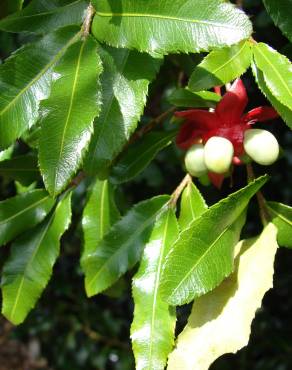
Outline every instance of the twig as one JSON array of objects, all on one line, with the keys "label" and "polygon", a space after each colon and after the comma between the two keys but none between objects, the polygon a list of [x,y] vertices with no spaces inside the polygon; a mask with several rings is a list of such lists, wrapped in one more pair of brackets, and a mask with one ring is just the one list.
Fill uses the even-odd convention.
[{"label": "twig", "polygon": [[92,21],[92,19],[95,13],[95,10],[91,3],[90,3],[88,7],[87,7],[85,19],[82,28],[82,34],[83,38],[85,38],[89,35]]},{"label": "twig", "polygon": [[169,204],[171,207],[175,207],[178,200],[185,187],[191,182],[192,182],[192,178],[188,173],[183,179],[181,182],[172,194],[170,199]]},{"label": "twig", "polygon": [[113,338],[108,338],[93,330],[90,327],[86,326],[83,329],[84,333],[92,340],[98,342],[102,342],[107,345],[107,346],[112,347],[120,348],[125,350],[129,350],[129,346],[126,344],[122,342],[117,339]]},{"label": "twig", "polygon": [[236,3],[237,7],[242,8],[243,6],[243,0],[236,0]]}]

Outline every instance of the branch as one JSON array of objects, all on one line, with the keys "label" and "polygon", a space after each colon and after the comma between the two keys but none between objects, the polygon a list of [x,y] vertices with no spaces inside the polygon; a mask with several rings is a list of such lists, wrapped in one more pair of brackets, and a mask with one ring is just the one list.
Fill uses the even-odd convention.
[{"label": "branch", "polygon": [[90,3],[88,7],[87,6],[86,14],[84,22],[82,26],[82,37],[85,38],[90,34],[91,25],[93,16],[94,16],[95,12],[95,10],[91,3]]}]

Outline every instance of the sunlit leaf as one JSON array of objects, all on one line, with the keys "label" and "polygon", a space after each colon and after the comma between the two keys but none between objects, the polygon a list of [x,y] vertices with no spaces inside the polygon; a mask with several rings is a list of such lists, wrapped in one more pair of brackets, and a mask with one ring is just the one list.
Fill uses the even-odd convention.
[{"label": "sunlit leaf", "polygon": [[268,211],[272,217],[272,221],[278,230],[277,238],[279,245],[287,247],[292,248],[292,208],[284,204],[275,202],[267,202]]}]

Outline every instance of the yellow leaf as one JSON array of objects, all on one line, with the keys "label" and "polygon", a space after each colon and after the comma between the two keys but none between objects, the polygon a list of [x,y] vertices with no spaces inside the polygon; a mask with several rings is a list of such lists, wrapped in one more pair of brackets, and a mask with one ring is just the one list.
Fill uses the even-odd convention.
[{"label": "yellow leaf", "polygon": [[241,252],[236,258],[234,273],[218,287],[209,293],[197,299],[194,304],[187,324],[183,332],[179,335],[176,347],[169,357],[168,370],[206,370],[217,358],[226,353],[234,353],[248,344],[252,321],[257,310],[261,305],[264,294],[273,286],[274,260],[278,245],[276,240],[277,230],[273,224],[268,224],[259,237],[243,241],[238,244],[236,250]]}]

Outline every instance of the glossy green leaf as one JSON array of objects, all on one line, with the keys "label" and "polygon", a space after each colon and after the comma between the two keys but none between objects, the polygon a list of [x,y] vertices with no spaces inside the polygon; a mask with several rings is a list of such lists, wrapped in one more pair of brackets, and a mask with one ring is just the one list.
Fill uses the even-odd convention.
[{"label": "glossy green leaf", "polygon": [[44,34],[48,32],[52,32],[54,30],[68,25],[79,24],[82,22],[87,5],[86,1],[80,0],[75,1],[69,0],[53,0],[49,1],[45,0],[32,0],[27,7],[5,18],[0,21],[0,30],[11,32],[24,32],[24,31]]},{"label": "glossy green leaf", "polygon": [[126,152],[122,155],[120,159],[117,163],[113,168],[111,172],[111,181],[118,184],[126,182],[132,179],[145,169],[154,158],[158,152],[170,144],[177,132],[176,131],[168,132],[162,131],[164,132],[152,132],[146,135],[128,148]]},{"label": "glossy green leaf", "polygon": [[11,240],[24,231],[32,227],[41,222],[51,209],[53,207],[54,203],[53,199],[49,196],[47,192],[43,190],[34,190],[5,200],[0,202],[0,246]]},{"label": "glossy green leaf", "polygon": [[92,32],[97,39],[110,45],[117,47],[135,48],[141,51],[153,54],[164,54],[180,52],[193,53],[217,47],[229,46],[249,37],[252,31],[252,26],[247,16],[241,11],[230,4],[217,0],[179,0],[170,2],[169,0],[149,0],[145,3],[145,0],[93,0],[97,12],[93,22]]},{"label": "glossy green leaf", "polygon": [[19,182],[24,185],[29,185],[36,180],[40,179],[40,174],[38,168],[37,161],[37,157],[32,154],[16,157],[0,162],[0,175],[10,180],[20,181]]},{"label": "glossy green leaf", "polygon": [[174,340],[175,319],[175,310],[170,308],[161,298],[159,290],[159,286],[162,270],[162,265],[166,255],[173,243],[177,238],[179,233],[176,217],[172,209],[167,209],[158,215],[148,242],[145,247],[139,269],[133,279],[133,287],[132,289],[135,307],[134,314],[134,319],[131,328],[131,335],[135,360],[137,369],[146,370],[162,370],[165,368],[167,357],[172,348]]},{"label": "glossy green leaf", "polygon": [[3,267],[2,287],[3,299],[2,314],[14,324],[19,324],[23,322],[29,312],[35,305],[40,296],[47,284],[51,276],[53,266],[59,254],[60,246],[60,238],[69,226],[71,219],[71,194],[69,193],[59,202],[52,214],[33,230],[26,233],[13,244],[10,257]]},{"label": "glossy green leaf", "polygon": [[90,191],[90,194],[83,213],[82,224],[84,235],[84,248],[82,254],[81,262],[85,275],[87,274],[86,267],[86,262],[83,267],[83,261],[87,259],[90,255],[96,251],[99,242],[109,230],[114,223],[119,219],[119,212],[115,205],[113,189],[108,180],[101,181],[97,179]]},{"label": "glossy green leaf", "polygon": [[179,305],[190,302],[196,297],[206,293],[216,287],[224,278],[230,274],[233,268],[233,258],[234,248],[239,238],[241,230],[245,220],[245,210],[251,198],[264,184],[267,180],[267,177],[261,177],[242,189],[232,194],[211,207],[207,210],[198,218],[193,221],[186,230],[181,233],[179,238],[168,255],[163,270],[163,276],[162,280],[161,291],[165,299],[172,305]]},{"label": "glossy green leaf", "polygon": [[273,20],[275,24],[279,27],[285,36],[292,42],[292,26],[291,22],[292,16],[292,4],[291,0],[263,0],[265,6],[269,14]]},{"label": "glossy green leaf", "polygon": [[93,130],[93,124],[94,118],[98,115],[100,107],[100,99],[98,79],[102,69],[101,62],[96,51],[96,43],[90,35],[88,38],[79,41],[70,46],[54,70],[58,77],[52,85],[52,89],[50,97],[41,104],[43,117],[41,123],[41,132],[39,142],[39,159],[40,167],[46,187],[51,194],[55,196],[63,190],[79,167],[90,140]]},{"label": "glossy green leaf", "polygon": [[181,229],[182,230],[186,229],[190,223],[202,215],[208,207],[203,197],[200,192],[196,186],[193,182],[189,182],[184,190],[182,194],[180,205],[180,213],[178,222]]},{"label": "glossy green leaf", "polygon": [[190,78],[188,86],[191,91],[207,90],[218,85],[223,85],[235,79],[244,73],[250,65],[252,56],[250,44],[247,40],[240,43],[229,48],[224,48],[213,51],[208,55],[204,59],[194,70]]},{"label": "glossy green leaf", "polygon": [[272,217],[272,221],[278,230],[277,238],[279,245],[287,247],[292,248],[292,208],[284,204],[275,202],[268,202],[266,203],[269,212]]},{"label": "glossy green leaf", "polygon": [[280,103],[284,105],[292,111],[292,66],[290,61],[283,55],[279,53],[275,50],[266,44],[262,43],[257,43],[253,48],[255,62],[258,68],[262,71],[264,78],[266,84],[271,93]]},{"label": "glossy green leaf", "polygon": [[216,104],[220,101],[221,97],[217,94],[212,92],[206,91],[198,92],[196,93],[192,92],[187,89],[179,88],[172,93],[168,98],[168,101],[173,105],[178,107],[207,108],[215,108]]},{"label": "glossy green leaf", "polygon": [[95,120],[95,130],[86,160],[86,171],[91,174],[107,175],[107,170],[113,160],[120,152],[137,126],[139,120],[143,112],[147,97],[149,83],[154,78],[160,67],[161,61],[153,58],[148,55],[124,49],[117,49],[100,45],[98,52],[102,59],[104,70],[101,78],[102,88],[102,109],[99,118]]},{"label": "glossy green leaf", "polygon": [[77,37],[78,28],[74,27],[69,27],[60,31],[50,34],[39,41],[35,43],[26,45],[15,53],[0,66],[0,148],[6,148],[14,142],[24,131],[32,126],[36,121],[39,115],[38,110],[40,100],[47,98],[50,92],[51,76],[51,70],[53,66],[59,59],[68,47]]},{"label": "glossy green leaf", "polygon": [[133,267],[140,259],[143,248],[148,241],[155,218],[165,204],[169,200],[169,196],[159,196],[148,200],[144,201],[134,206],[121,220],[116,223],[96,246],[96,250],[88,258],[83,260],[83,265],[87,272],[85,283],[87,295],[92,296],[103,291],[117,281],[120,276],[125,273],[128,269]]}]

